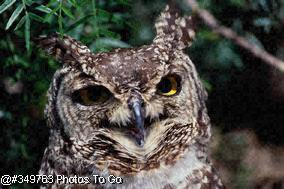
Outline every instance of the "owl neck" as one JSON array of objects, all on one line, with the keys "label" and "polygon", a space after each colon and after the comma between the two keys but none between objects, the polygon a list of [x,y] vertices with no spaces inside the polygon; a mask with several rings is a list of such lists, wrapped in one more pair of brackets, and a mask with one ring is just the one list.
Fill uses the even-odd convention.
[{"label": "owl neck", "polygon": [[[58,135],[57,139],[58,143],[54,144],[60,148],[47,148],[44,158],[46,164],[42,163],[41,174],[73,175],[82,176],[99,175],[107,178],[110,175],[120,176],[123,180],[124,185],[119,185],[115,188],[164,188],[167,182],[174,186],[173,188],[184,188],[185,184],[192,186],[196,183],[200,183],[200,179],[203,179],[202,175],[211,173],[213,171],[207,156],[207,145],[201,143],[197,140],[189,145],[183,151],[183,153],[176,156],[172,156],[173,160],[167,159],[162,159],[167,155],[159,155],[157,154],[152,156],[152,161],[148,161],[143,163],[138,161],[131,161],[129,158],[128,166],[124,166],[122,161],[119,165],[112,161],[111,161],[110,157],[105,157],[104,168],[98,167],[102,163],[99,158],[91,160],[91,157],[84,157],[84,154],[78,155],[73,154],[71,149],[83,151],[85,147],[79,146],[79,144],[69,144]],[[109,163],[107,166],[107,159]]]},{"label": "owl neck", "polygon": [[[68,166],[73,168],[75,176],[79,173],[88,174],[94,173],[94,169],[97,174],[101,174],[107,169],[109,174],[120,176],[122,175],[129,176],[142,173],[160,174],[161,170],[171,170],[171,168],[180,169],[185,166],[187,166],[187,171],[194,170],[194,165],[206,165],[207,144],[206,139],[207,135],[202,136],[197,124],[192,123],[190,124],[180,125],[176,124],[163,131],[162,139],[159,139],[155,147],[154,146],[150,152],[145,151],[142,153],[129,153],[131,150],[119,143],[115,137],[105,130],[98,130],[91,141],[81,141],[70,138],[58,130],[51,130],[51,137],[47,155],[49,160],[54,162],[52,164],[63,165],[58,168],[60,174],[70,174],[70,171],[65,170],[67,166],[63,162],[69,162]],[[77,162],[81,162],[83,166],[78,167]],[[183,164],[179,164],[178,162],[184,162]]]}]

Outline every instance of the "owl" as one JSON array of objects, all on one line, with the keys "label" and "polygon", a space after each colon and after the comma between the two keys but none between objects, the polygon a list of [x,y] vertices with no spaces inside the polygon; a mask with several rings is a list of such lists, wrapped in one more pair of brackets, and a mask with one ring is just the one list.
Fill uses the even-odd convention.
[{"label": "owl", "polygon": [[[190,17],[181,17],[172,9],[167,6],[155,22],[156,36],[151,44],[135,48],[120,48],[109,52],[93,53],[85,46],[71,37],[55,34],[37,39],[39,45],[63,65],[56,71],[49,89],[45,114],[50,131],[49,144],[44,153],[39,175],[53,176],[52,183],[44,183],[40,188],[85,188],[150,189],[223,188],[223,184],[213,168],[208,156],[208,144],[210,140],[210,122],[205,104],[207,95],[201,83],[195,68],[189,57],[182,51],[191,44],[195,35]],[[60,182],[54,179],[64,175],[68,178],[89,178],[83,183],[76,180],[72,183],[68,180]],[[114,183],[109,180],[110,177],[122,180]],[[98,177],[106,181],[99,182]]]}]

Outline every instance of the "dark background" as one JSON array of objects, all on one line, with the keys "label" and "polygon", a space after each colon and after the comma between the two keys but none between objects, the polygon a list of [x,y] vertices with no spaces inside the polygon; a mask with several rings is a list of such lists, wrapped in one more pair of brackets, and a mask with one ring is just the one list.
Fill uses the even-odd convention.
[{"label": "dark background", "polygon": [[[15,2],[0,15],[0,158],[0,175],[7,174],[37,174],[44,149],[48,143],[48,132],[43,115],[43,111],[46,100],[46,93],[54,71],[61,65],[48,57],[28,39],[44,34],[55,32],[62,32],[80,40],[96,52],[109,50],[116,47],[137,46],[150,43],[154,36],[154,20],[165,5],[165,1],[159,0],[152,1],[112,0],[105,1],[101,0],[62,1],[52,0],[27,0]],[[214,129],[214,135],[212,143],[212,156],[215,160],[215,164],[229,188],[284,188],[284,73],[269,66],[232,42],[217,35],[197,18],[197,38],[187,52],[196,66],[209,95],[207,105]],[[199,5],[214,14],[221,24],[229,27],[252,43],[280,58],[284,59],[284,0],[199,0]],[[13,13],[20,6],[24,7],[11,26],[6,30],[8,21]],[[191,14],[190,7],[186,5],[185,1],[178,1],[181,12],[185,14]],[[10,188],[30,188],[30,185],[15,185]],[[1,0],[0,5],[5,2]],[[0,6],[0,11],[4,6]]]}]

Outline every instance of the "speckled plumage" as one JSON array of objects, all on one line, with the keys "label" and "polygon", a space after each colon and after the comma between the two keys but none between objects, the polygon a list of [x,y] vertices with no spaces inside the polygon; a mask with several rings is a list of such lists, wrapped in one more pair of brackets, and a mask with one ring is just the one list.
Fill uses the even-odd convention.
[{"label": "speckled plumage", "polygon": [[[167,6],[155,24],[157,34],[152,44],[137,48],[119,49],[109,52],[94,54],[85,46],[79,42],[67,36],[60,37],[57,33],[47,37],[42,37],[38,40],[41,47],[63,64],[61,68],[55,72],[48,94],[48,102],[45,113],[50,131],[49,145],[46,149],[42,162],[40,173],[46,175],[88,176],[96,174],[106,177],[110,175],[123,177],[123,184],[108,184],[101,185],[93,183],[86,185],[61,185],[51,184],[42,186],[42,188],[127,188],[150,189],[213,188],[223,188],[221,181],[213,169],[207,155],[207,147],[210,140],[210,122],[205,105],[206,93],[198,77],[196,70],[189,57],[181,51],[190,45],[194,36],[190,17],[180,17]],[[145,117],[145,142],[143,146],[138,146],[129,134],[129,125],[133,125],[133,114],[128,104],[129,98],[140,98],[143,103],[143,113]],[[109,90],[112,96],[103,103],[87,106],[74,102],[72,95],[75,91],[90,86],[103,86]],[[178,94],[171,96],[163,96],[157,93],[157,86],[162,78],[171,74],[177,75],[181,80],[181,89]]]}]

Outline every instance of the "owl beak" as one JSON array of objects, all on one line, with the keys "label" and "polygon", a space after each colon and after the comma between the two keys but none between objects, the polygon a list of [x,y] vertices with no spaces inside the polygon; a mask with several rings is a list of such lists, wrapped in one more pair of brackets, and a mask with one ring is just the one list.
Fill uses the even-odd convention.
[{"label": "owl beak", "polygon": [[144,146],[145,139],[145,135],[146,131],[145,132],[144,122],[145,118],[143,113],[142,110],[142,102],[139,100],[135,100],[130,103],[130,106],[133,112],[134,117],[135,127],[131,132],[131,133],[135,139],[138,145],[142,147]]}]

